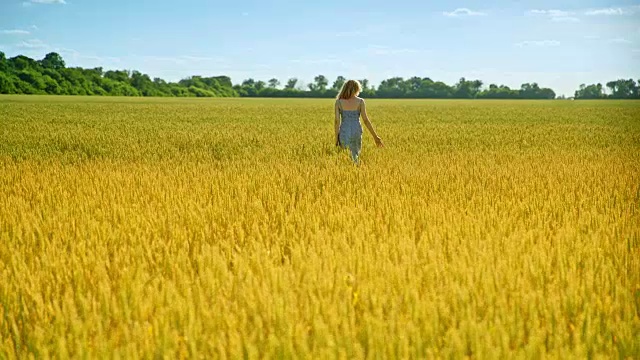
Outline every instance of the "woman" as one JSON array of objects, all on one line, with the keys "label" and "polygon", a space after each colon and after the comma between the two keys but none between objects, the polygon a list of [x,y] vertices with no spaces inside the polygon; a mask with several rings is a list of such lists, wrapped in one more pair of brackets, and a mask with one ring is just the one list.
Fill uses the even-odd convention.
[{"label": "woman", "polygon": [[343,148],[349,147],[352,159],[358,165],[363,131],[359,120],[361,115],[366,126],[372,135],[378,147],[383,147],[382,139],[376,133],[367,115],[364,100],[358,96],[361,90],[361,86],[359,82],[355,80],[348,80],[342,87],[337,97],[335,104],[335,124],[336,146],[340,146]]}]

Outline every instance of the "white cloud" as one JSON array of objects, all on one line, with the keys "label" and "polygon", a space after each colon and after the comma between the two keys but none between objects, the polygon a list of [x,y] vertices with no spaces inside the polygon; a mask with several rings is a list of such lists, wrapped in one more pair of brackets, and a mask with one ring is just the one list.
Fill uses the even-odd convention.
[{"label": "white cloud", "polygon": [[536,41],[525,41],[515,44],[516,46],[521,47],[544,47],[559,46],[561,42],[554,40],[538,40]]},{"label": "white cloud", "polygon": [[473,16],[482,16],[486,15],[486,13],[475,11],[473,11],[467,8],[458,8],[451,12],[443,12],[443,15],[450,17],[454,17]]},{"label": "white cloud", "polygon": [[34,25],[31,25],[30,28],[31,29],[35,31],[39,30],[38,26]]},{"label": "white cloud", "polygon": [[24,41],[23,41],[15,47],[21,48],[32,49],[42,48],[46,48],[49,46],[48,45],[37,39],[32,39]]},{"label": "white cloud", "polygon": [[535,9],[529,11],[529,14],[546,17],[555,22],[579,22],[580,20],[579,18],[575,17],[573,13],[566,11],[554,9],[546,10]]},{"label": "white cloud", "polygon": [[528,11],[532,14],[548,16],[551,17],[566,17],[572,14],[568,12],[560,10],[553,9],[549,10],[543,10],[536,9]]},{"label": "white cloud", "polygon": [[25,30],[15,29],[11,29],[13,30],[4,30],[0,31],[0,33],[4,34],[13,35],[26,35],[30,34],[30,32]]},{"label": "white cloud", "polygon": [[67,4],[65,0],[30,0],[22,2],[23,6],[28,7],[34,4],[63,4],[61,5]]},{"label": "white cloud", "polygon": [[585,15],[589,16],[606,15],[624,15],[629,13],[630,12],[624,10],[621,8],[605,8],[601,9],[597,9],[589,10],[585,12]]}]

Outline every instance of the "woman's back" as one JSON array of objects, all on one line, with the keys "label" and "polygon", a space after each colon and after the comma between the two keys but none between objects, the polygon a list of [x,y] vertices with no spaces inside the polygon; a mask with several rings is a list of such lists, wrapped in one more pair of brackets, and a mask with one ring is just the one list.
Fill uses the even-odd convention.
[{"label": "woman's back", "polygon": [[355,97],[348,99],[338,99],[339,106],[342,120],[345,121],[349,120],[359,122],[361,107],[361,99],[357,97]]},{"label": "woman's back", "polygon": [[360,97],[353,96],[355,97],[353,97],[349,99],[338,99],[339,102],[341,107],[341,110],[346,111],[360,111],[360,108],[362,100]]}]

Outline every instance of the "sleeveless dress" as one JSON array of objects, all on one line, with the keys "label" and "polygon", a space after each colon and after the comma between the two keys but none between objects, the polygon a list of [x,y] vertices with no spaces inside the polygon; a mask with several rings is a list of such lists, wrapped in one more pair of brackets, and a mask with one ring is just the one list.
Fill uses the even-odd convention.
[{"label": "sleeveless dress", "polygon": [[360,103],[357,110],[343,110],[342,107],[341,100],[338,100],[341,117],[341,121],[339,131],[339,141],[342,148],[348,147],[351,153],[352,160],[356,163],[358,163],[360,151],[361,151],[362,137],[363,130],[360,123]]}]

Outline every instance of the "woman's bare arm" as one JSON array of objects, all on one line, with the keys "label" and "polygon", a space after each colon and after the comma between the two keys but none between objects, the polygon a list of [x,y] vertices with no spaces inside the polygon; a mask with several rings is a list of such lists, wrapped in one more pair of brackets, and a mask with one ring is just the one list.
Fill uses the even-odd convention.
[{"label": "woman's bare arm", "polygon": [[373,136],[377,146],[382,147],[385,145],[382,142],[382,140],[378,135],[374,129],[372,124],[367,114],[366,110],[366,106],[364,100],[362,100],[361,103],[361,114],[366,127],[370,132],[372,136]]},{"label": "woman's bare arm", "polygon": [[336,145],[339,145],[339,139],[340,119],[340,113],[339,100],[336,100],[335,105],[335,119],[334,123],[335,135],[335,141]]}]

